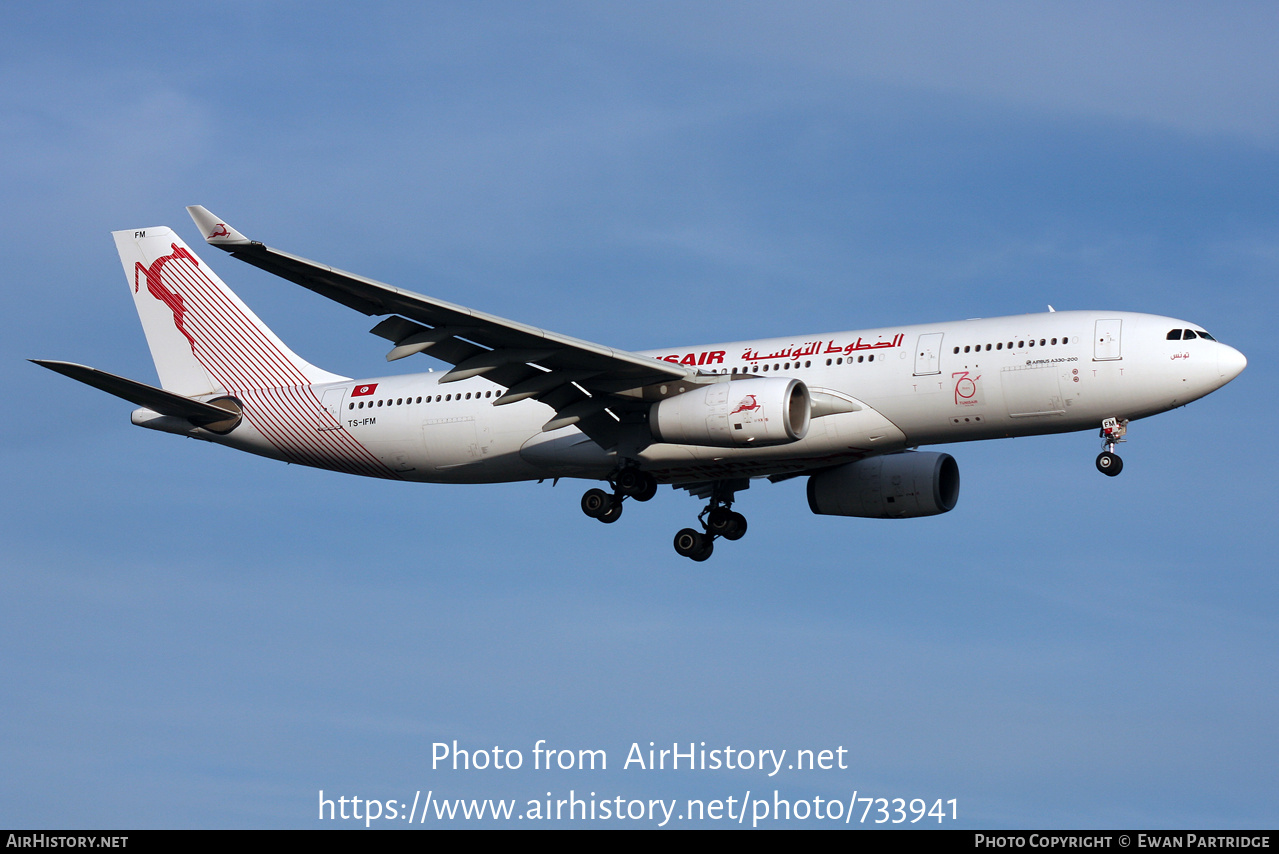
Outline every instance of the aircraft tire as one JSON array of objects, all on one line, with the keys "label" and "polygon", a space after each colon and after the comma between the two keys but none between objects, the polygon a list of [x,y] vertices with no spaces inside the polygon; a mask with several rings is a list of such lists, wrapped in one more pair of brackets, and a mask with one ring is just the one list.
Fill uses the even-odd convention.
[{"label": "aircraft tire", "polygon": [[735,541],[742,538],[745,534],[747,530],[747,520],[742,514],[735,512],[731,512],[732,524],[729,530],[723,533],[724,538],[731,541]]},{"label": "aircraft tire", "polygon": [[652,499],[656,494],[658,490],[658,483],[651,475],[647,475],[646,483],[643,489],[630,497],[641,502],[646,502]]},{"label": "aircraft tire", "polygon": [[1122,459],[1116,454],[1106,451],[1098,455],[1096,462],[1096,466],[1099,472],[1111,477],[1117,476],[1122,471],[1123,465]]},{"label": "aircraft tire", "polygon": [[602,489],[594,488],[587,491],[581,499],[581,506],[584,513],[589,517],[599,519],[610,510],[614,502],[614,498]]},{"label": "aircraft tire", "polygon": [[682,556],[690,558],[696,561],[702,561],[710,557],[712,541],[706,535],[691,528],[681,529],[675,536],[674,541],[675,550]]},{"label": "aircraft tire", "polygon": [[613,499],[612,504],[606,511],[597,517],[602,523],[611,524],[619,519],[623,511],[623,502]]},{"label": "aircraft tire", "polygon": [[707,519],[707,532],[716,536],[726,536],[734,527],[733,517],[737,514],[725,507],[719,506],[711,510]]},{"label": "aircraft tire", "polygon": [[641,501],[648,501],[656,494],[657,486],[655,478],[650,474],[633,467],[622,469],[618,474],[616,481],[618,490],[625,496]]}]

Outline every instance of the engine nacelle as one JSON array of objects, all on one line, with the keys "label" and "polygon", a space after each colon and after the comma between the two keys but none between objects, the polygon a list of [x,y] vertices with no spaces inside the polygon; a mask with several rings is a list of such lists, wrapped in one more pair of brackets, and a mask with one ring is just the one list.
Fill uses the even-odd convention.
[{"label": "engine nacelle", "polygon": [[957,503],[960,482],[958,466],[953,457],[945,453],[907,451],[864,459],[810,476],[807,489],[809,507],[814,514],[877,518],[908,518],[941,514],[950,511]]},{"label": "engine nacelle", "polygon": [[727,381],[702,386],[655,403],[649,410],[649,425],[655,437],[662,442],[720,447],[764,446],[790,443],[805,438],[811,417],[811,397],[805,384],[797,378],[774,378]]}]

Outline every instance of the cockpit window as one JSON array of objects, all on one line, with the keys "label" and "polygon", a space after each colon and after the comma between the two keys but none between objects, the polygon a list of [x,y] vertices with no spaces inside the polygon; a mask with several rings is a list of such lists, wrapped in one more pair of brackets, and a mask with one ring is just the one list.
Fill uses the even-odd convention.
[{"label": "cockpit window", "polygon": [[1182,329],[1173,329],[1167,333],[1167,340],[1181,340],[1182,336]]},{"label": "cockpit window", "polygon": [[1210,334],[1205,331],[1198,331],[1199,337],[1209,340],[1216,341]]}]

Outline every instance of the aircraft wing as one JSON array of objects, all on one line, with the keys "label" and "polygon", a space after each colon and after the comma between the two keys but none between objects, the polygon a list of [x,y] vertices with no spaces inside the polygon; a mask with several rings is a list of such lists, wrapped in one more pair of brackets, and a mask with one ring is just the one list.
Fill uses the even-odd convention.
[{"label": "aircraft wing", "polygon": [[439,381],[445,383],[481,375],[508,389],[495,403],[499,405],[534,397],[553,407],[558,414],[543,429],[556,429],[602,413],[606,406],[615,406],[620,400],[605,401],[606,396],[674,380],[686,380],[697,375],[696,369],[577,339],[460,306],[343,271],[251,241],[199,205],[187,208],[207,242],[250,264],[305,287],[367,315],[392,315],[370,331],[396,344],[387,355],[388,362],[424,351],[454,366]]}]

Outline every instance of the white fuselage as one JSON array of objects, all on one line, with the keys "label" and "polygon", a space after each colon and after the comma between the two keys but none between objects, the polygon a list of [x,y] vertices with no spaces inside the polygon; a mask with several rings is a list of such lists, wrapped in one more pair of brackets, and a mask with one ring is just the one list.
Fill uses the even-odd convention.
[{"label": "white fuselage", "polygon": [[[1067,311],[648,351],[645,355],[736,378],[779,376],[803,380],[814,397],[814,417],[803,440],[766,447],[727,448],[656,443],[639,452],[639,463],[661,481],[674,483],[794,473],[826,467],[864,456],[930,444],[1097,429],[1104,418],[1137,419],[1184,405],[1215,390],[1237,375],[1246,363],[1239,351],[1210,339],[1169,340],[1169,331],[1199,329],[1196,324],[1159,316],[1120,312]],[[541,431],[554,412],[534,399],[493,406],[504,389],[480,377],[440,384],[441,373],[430,372],[310,386],[304,389],[258,391],[245,401],[245,422],[227,437],[200,432],[204,438],[263,455],[354,473],[427,482],[499,482],[563,476],[605,479],[619,460],[573,427]],[[268,417],[272,398],[314,399],[313,417],[284,429]],[[331,454],[329,449],[359,445],[369,458],[355,465],[347,451]]]}]

